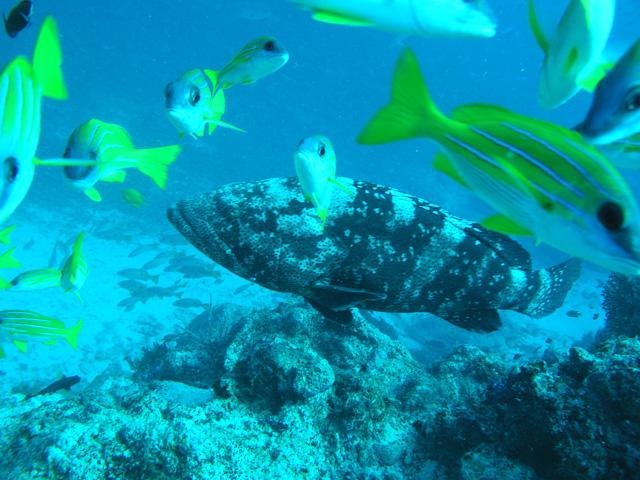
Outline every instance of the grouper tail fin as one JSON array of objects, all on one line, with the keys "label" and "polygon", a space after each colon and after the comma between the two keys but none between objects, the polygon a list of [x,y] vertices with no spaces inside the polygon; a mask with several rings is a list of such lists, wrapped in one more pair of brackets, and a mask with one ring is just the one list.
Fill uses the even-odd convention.
[{"label": "grouper tail fin", "polygon": [[526,300],[518,307],[513,309],[528,315],[534,318],[539,318],[550,314],[562,306],[568,293],[580,275],[581,267],[580,261],[574,258],[546,269],[542,269],[531,273],[526,291],[531,293],[523,296]]}]

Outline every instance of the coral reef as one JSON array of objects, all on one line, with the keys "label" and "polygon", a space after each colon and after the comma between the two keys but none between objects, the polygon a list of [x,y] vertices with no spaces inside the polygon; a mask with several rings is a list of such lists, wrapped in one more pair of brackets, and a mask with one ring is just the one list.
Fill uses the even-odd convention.
[{"label": "coral reef", "polygon": [[401,344],[385,335],[359,316],[349,326],[328,321],[301,303],[281,303],[275,311],[226,306],[201,314],[185,328],[131,360],[132,373],[115,367],[99,376],[82,393],[67,398],[57,395],[23,401],[18,394],[6,399],[0,410],[0,447],[11,455],[0,455],[0,479],[257,479],[261,478],[352,479],[612,479],[633,478],[640,469],[640,342],[636,339],[611,339],[592,352],[575,347],[560,361],[529,363],[515,369],[475,347],[464,346],[428,368],[414,360]]},{"label": "coral reef", "polygon": [[606,322],[605,326],[598,334],[597,339],[600,341],[617,336],[622,336],[631,337],[640,335],[640,277],[632,277],[616,273],[610,275],[603,291],[603,307],[606,313]]}]

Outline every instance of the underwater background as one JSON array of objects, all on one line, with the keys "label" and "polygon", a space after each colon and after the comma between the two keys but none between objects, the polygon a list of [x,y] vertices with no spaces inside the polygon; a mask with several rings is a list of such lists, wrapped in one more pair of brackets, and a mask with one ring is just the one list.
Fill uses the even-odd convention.
[{"label": "underwater background", "polygon": [[[382,31],[321,24],[290,2],[234,0],[72,2],[39,0],[35,5],[33,24],[14,39],[0,38],[0,66],[22,53],[30,58],[41,21],[50,14],[58,21],[68,101],[44,100],[39,158],[60,157],[72,130],[92,117],[125,126],[136,145],[151,147],[179,143],[183,151],[170,169],[165,191],[133,172],[125,183],[144,194],[145,204],[135,209],[121,198],[121,184],[101,183],[102,203],[93,202],[69,186],[59,168],[39,168],[28,196],[11,219],[18,226],[12,238],[24,269],[46,265],[57,242],[67,243],[83,230],[89,274],[80,300],[57,289],[34,292],[2,292],[2,309],[30,309],[70,322],[85,320],[77,346],[32,344],[24,354],[7,342],[0,365],[1,479],[206,478],[475,479],[640,478],[640,347],[636,299],[640,299],[640,287],[633,280],[587,265],[562,308],[540,321],[510,312],[502,313],[504,327],[490,334],[470,333],[427,314],[374,314],[346,334],[295,298],[253,285],[216,265],[181,238],[166,219],[166,208],[178,201],[228,183],[294,176],[293,153],[300,138],[321,133],[331,139],[336,150],[338,175],[387,185],[426,199],[465,219],[480,220],[491,211],[475,197],[430,166],[437,148],[424,139],[373,147],[358,145],[354,140],[372,114],[388,99],[391,75],[399,52],[408,45],[416,52],[435,101],[446,112],[465,103],[490,103],[569,127],[582,121],[591,97],[584,92],[553,112],[537,106],[536,96],[541,54],[529,30],[526,1],[492,0],[499,33],[492,40],[407,37]],[[262,35],[275,36],[291,54],[286,67],[256,84],[227,90],[224,120],[246,130],[246,134],[220,127],[209,137],[180,139],[164,112],[164,86],[191,68],[220,69],[245,42]],[[618,53],[637,37],[638,0],[618,0],[611,45]],[[159,257],[148,267],[150,287],[160,287],[123,306],[136,293],[120,286],[119,270],[141,267]],[[537,268],[566,260],[566,255],[532,241],[518,239],[531,253]],[[62,376],[79,375],[80,383],[67,391],[24,399]],[[541,19],[552,25],[564,9],[564,2],[536,1]],[[640,181],[636,171],[623,172],[636,192]],[[1,10],[8,11],[14,4],[3,0]]]}]

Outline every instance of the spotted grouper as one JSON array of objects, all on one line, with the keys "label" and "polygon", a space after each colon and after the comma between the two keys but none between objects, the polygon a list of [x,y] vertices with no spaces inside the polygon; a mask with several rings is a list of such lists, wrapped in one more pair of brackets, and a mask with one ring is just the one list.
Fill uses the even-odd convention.
[{"label": "spotted grouper", "polygon": [[424,200],[385,186],[346,178],[338,179],[342,184],[353,189],[354,195],[334,195],[324,228],[311,203],[306,200],[296,178],[274,178],[252,183],[234,183],[178,203],[167,210],[168,218],[181,234],[206,255],[235,274],[272,290],[300,295],[326,316],[344,321],[350,318],[352,308],[386,312],[429,312],[465,329],[486,332],[496,330],[502,324],[497,310],[512,310],[538,318],[549,314],[561,306],[568,292],[579,275],[580,263],[574,259],[546,269],[533,270],[529,253],[509,237],[487,230],[478,224],[459,218]]}]

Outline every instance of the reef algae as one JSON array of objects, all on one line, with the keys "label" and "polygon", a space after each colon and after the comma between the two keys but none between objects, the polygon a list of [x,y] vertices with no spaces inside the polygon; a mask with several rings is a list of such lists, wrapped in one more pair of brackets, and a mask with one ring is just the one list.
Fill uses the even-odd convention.
[{"label": "reef algae", "polygon": [[444,359],[427,367],[413,359],[402,344],[386,336],[357,314],[347,326],[325,318],[297,299],[271,309],[225,306],[202,313],[188,325],[129,361],[130,368],[118,367],[104,372],[78,395],[37,397],[25,402],[17,394],[5,399],[0,410],[0,448],[12,454],[0,456],[0,478],[17,479],[254,479],[258,478],[357,479],[531,479],[632,478],[640,467],[640,395],[640,342],[636,339],[612,339],[591,352],[576,347],[553,364],[540,361],[516,367],[473,346],[460,347]]}]

